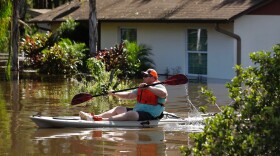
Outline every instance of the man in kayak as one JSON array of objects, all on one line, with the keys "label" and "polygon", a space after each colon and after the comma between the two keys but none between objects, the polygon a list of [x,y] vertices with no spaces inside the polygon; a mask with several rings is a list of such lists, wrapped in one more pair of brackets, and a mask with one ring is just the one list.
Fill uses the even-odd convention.
[{"label": "man in kayak", "polygon": [[149,69],[146,71],[142,72],[143,76],[143,83],[139,83],[139,88],[134,90],[130,92],[120,92],[114,93],[110,90],[109,95],[124,99],[136,99],[137,101],[136,105],[132,108],[122,107],[124,106],[118,106],[108,111],[98,115],[87,113],[81,111],[79,114],[81,119],[85,120],[96,121],[102,121],[100,120],[106,121],[110,120],[111,121],[136,121],[151,120],[160,119],[164,110],[164,105],[166,101],[168,94],[166,89],[164,85],[159,84],[152,86],[146,86],[159,82],[157,72],[153,69]]}]

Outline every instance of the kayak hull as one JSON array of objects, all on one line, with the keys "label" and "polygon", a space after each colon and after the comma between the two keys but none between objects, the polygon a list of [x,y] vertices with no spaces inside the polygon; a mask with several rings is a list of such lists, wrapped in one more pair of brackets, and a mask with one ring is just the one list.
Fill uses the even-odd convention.
[{"label": "kayak hull", "polygon": [[31,116],[30,118],[38,127],[43,128],[65,128],[69,127],[74,128],[90,128],[111,127],[156,127],[159,125],[171,123],[177,123],[190,124],[203,121],[203,118],[192,118],[180,119],[182,118],[176,119],[163,119],[159,120],[139,121],[91,121],[81,120],[80,117],[76,116],[59,117],[39,116]]}]

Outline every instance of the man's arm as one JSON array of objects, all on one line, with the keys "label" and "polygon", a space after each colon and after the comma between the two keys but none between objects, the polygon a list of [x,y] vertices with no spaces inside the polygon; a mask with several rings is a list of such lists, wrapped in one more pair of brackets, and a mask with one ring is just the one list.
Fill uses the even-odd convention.
[{"label": "man's arm", "polygon": [[108,93],[110,93],[108,94],[122,99],[136,99],[137,95],[135,93],[131,92],[121,92],[113,93],[113,91],[109,91]]}]

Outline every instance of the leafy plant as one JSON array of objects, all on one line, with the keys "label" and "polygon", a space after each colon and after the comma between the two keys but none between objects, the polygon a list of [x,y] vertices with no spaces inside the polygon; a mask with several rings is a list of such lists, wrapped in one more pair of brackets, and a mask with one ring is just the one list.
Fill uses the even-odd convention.
[{"label": "leafy plant", "polygon": [[125,66],[126,62],[125,57],[125,53],[126,49],[124,47],[124,43],[118,45],[116,45],[109,50],[107,50],[99,51],[96,56],[96,59],[101,60],[104,64],[105,62],[105,67],[107,71],[109,71],[115,69],[122,69],[119,67],[124,66]]},{"label": "leafy plant", "polygon": [[81,61],[84,56],[84,52],[87,50],[84,43],[73,43],[68,39],[60,39],[62,40],[49,49],[44,49],[43,54],[42,67],[40,68],[40,72],[52,74],[64,74],[73,73],[77,72],[78,65],[82,65],[82,61]]},{"label": "leafy plant", "polygon": [[100,60],[95,59],[97,58],[89,58],[87,62],[87,66],[91,74],[92,80],[90,81],[85,80],[87,79],[82,79],[82,80],[78,88],[76,88],[76,91],[81,92],[86,92],[90,93],[94,95],[107,93],[110,90],[118,90],[130,87],[135,83],[132,81],[120,80],[118,77],[120,70],[111,70],[110,72],[106,71],[105,66],[105,64]]},{"label": "leafy plant", "polygon": [[47,32],[45,34],[41,33],[30,34],[26,34],[24,38],[21,39],[20,47],[20,51],[24,53],[25,53],[25,68],[28,67],[35,69],[41,68],[42,67],[43,55],[42,51],[54,46],[56,47],[57,45],[56,43],[61,41],[61,38],[69,36],[75,29],[78,24],[73,20],[73,19],[69,18],[64,22],[62,22],[60,26],[57,30],[57,31],[53,33]]},{"label": "leafy plant", "polygon": [[37,33],[33,35],[26,35],[25,38],[22,38],[20,44],[20,51],[24,53],[25,53],[25,62],[24,62],[26,67],[36,68],[40,68],[42,64],[42,60],[43,58],[41,50],[47,45],[47,41],[48,41],[51,35],[51,33],[49,32],[44,33],[46,34],[41,33]]},{"label": "leafy plant", "polygon": [[71,37],[71,33],[73,33],[75,29],[78,25],[78,24],[75,20],[70,17],[68,18],[67,18],[65,22],[62,22],[58,29],[53,33],[49,41],[49,46],[51,46],[55,43],[60,41],[61,38],[69,38],[70,35]]},{"label": "leafy plant", "polygon": [[43,73],[56,74],[62,74],[73,73],[83,68],[83,63],[85,55],[88,51],[85,44],[80,43],[76,44],[77,43],[73,43],[68,39],[63,39],[63,37],[71,36],[70,34],[73,32],[78,24],[72,19],[68,18],[65,22],[61,23],[60,27],[58,28],[56,32],[52,33],[48,32],[44,34],[38,33],[31,35],[27,35],[21,39],[20,50],[25,53],[25,68],[39,69],[39,71]]},{"label": "leafy plant", "polygon": [[0,1],[0,47],[1,51],[9,51],[9,33],[9,26],[11,18],[10,17],[12,13],[12,6],[11,1],[1,0]]},{"label": "leafy plant", "polygon": [[105,50],[97,52],[96,58],[100,60],[105,63],[106,69],[107,71],[119,69],[121,70],[120,77],[125,79],[137,76],[142,70],[145,70],[152,67],[153,62],[149,57],[149,55],[151,55],[150,49],[143,45],[138,46],[136,43],[131,43],[127,41],[125,41],[120,44],[115,46],[109,50]]},{"label": "leafy plant", "polygon": [[[280,148],[280,135],[278,131],[280,127],[280,103],[279,99],[280,95],[280,44],[273,46],[273,52],[268,52],[262,51],[251,53],[250,57],[256,66],[252,67],[244,68],[236,65],[236,71],[240,74],[233,78],[231,83],[227,83],[226,86],[229,91],[229,96],[233,101],[232,105],[225,107],[221,114],[217,114],[215,117],[206,119],[204,131],[201,133],[192,134],[191,137],[194,141],[194,146],[187,148],[182,147],[181,151],[186,155],[194,154],[192,155],[278,155]],[[215,102],[215,98],[209,98],[211,99]],[[236,115],[237,110],[240,114]]]},{"label": "leafy plant", "polygon": [[141,71],[144,71],[148,69],[149,68],[154,68],[155,63],[154,62],[151,58],[150,56],[152,55],[151,50],[150,48],[143,44],[137,45],[137,43],[135,42],[131,42],[125,41],[125,46],[127,50],[128,56],[127,58],[129,66],[133,72],[133,74],[139,77],[141,73]]}]

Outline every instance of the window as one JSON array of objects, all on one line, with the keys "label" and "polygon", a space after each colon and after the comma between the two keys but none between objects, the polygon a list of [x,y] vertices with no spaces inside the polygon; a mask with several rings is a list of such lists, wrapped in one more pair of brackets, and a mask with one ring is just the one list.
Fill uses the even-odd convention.
[{"label": "window", "polygon": [[130,42],[137,42],[137,30],[133,28],[122,28],[120,29],[121,41],[122,41],[126,40]]},{"label": "window", "polygon": [[198,74],[207,75],[207,30],[205,29],[188,29],[187,34],[187,46],[188,66],[188,73],[191,74]]}]

